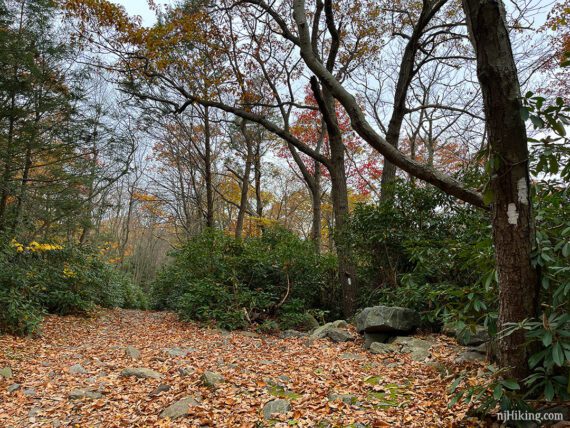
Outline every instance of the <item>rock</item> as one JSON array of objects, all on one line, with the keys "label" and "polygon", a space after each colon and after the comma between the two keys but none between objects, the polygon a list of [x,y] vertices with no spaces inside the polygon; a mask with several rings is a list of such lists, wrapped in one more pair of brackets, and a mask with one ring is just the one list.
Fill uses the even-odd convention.
[{"label": "rock", "polygon": [[195,352],[195,349],[191,348],[182,348],[174,347],[176,348],[171,348],[163,350],[170,356],[173,357],[183,357],[187,356],[190,352]]},{"label": "rock", "polygon": [[159,386],[152,391],[149,395],[149,396],[153,397],[158,396],[161,392],[165,392],[170,390],[171,388],[171,386],[166,384],[160,384]]},{"label": "rock", "polygon": [[260,337],[259,333],[248,331],[242,331],[241,334],[242,336],[252,338],[258,338]]},{"label": "rock", "polygon": [[23,393],[25,396],[32,397],[36,395],[36,391],[35,388],[25,388],[23,391]]},{"label": "rock", "polygon": [[430,349],[433,343],[427,340],[413,337],[398,337],[390,344],[393,346],[399,348],[399,352],[406,353],[410,353],[412,360],[417,361],[425,361],[430,355]]},{"label": "rock", "polygon": [[358,354],[348,353],[344,353],[340,355],[341,360],[342,359],[349,360],[363,360],[366,358],[363,356]]},{"label": "rock", "polygon": [[349,405],[355,405],[357,402],[357,398],[355,395],[351,394],[339,394],[332,392],[328,395],[329,402],[330,401],[341,401]]},{"label": "rock", "polygon": [[339,328],[346,328],[348,327],[348,323],[344,320],[337,320],[331,323],[334,326],[332,327]]},{"label": "rock", "polygon": [[309,334],[306,333],[294,330],[286,330],[282,332],[281,331],[280,338],[284,339],[293,338],[298,338],[305,337]]},{"label": "rock", "polygon": [[21,385],[16,383],[15,383],[11,385],[7,388],[8,393],[12,393],[20,389]]},{"label": "rock", "polygon": [[201,378],[204,385],[208,387],[215,387],[220,383],[224,382],[224,380],[223,376],[218,373],[210,371],[207,371],[203,373]]},{"label": "rock", "polygon": [[84,374],[88,372],[79,364],[75,364],[69,368],[69,372],[72,374]]},{"label": "rock", "polygon": [[383,333],[372,333],[364,332],[364,348],[366,349],[370,349],[370,346],[375,342],[385,343],[389,339],[390,335]]},{"label": "rock", "polygon": [[311,314],[307,314],[305,315],[304,328],[308,331],[310,331],[315,329],[319,327],[319,323],[316,318],[312,315]]},{"label": "rock", "polygon": [[178,373],[182,376],[184,377],[189,376],[195,372],[195,371],[193,368],[189,367],[182,367],[178,369]]},{"label": "rock", "polygon": [[263,409],[263,416],[265,420],[270,420],[274,414],[284,414],[290,411],[291,407],[290,402],[284,399],[278,399],[267,402],[264,406]]},{"label": "rock", "polygon": [[459,355],[459,356],[455,361],[456,363],[473,362],[480,361],[484,361],[486,358],[485,354],[473,351],[466,351]]},{"label": "rock", "polygon": [[199,402],[193,397],[190,396],[183,398],[172,404],[161,412],[159,418],[167,418],[174,419],[188,415],[190,407],[199,405]]},{"label": "rock", "polygon": [[0,370],[0,379],[5,378],[3,379],[8,379],[13,377],[12,369],[9,367],[5,367],[1,369]]},{"label": "rock", "polygon": [[326,337],[329,330],[333,328],[335,328],[332,324],[331,322],[317,328],[311,333],[310,337],[316,339],[321,339]]},{"label": "rock", "polygon": [[398,307],[375,306],[366,308],[359,313],[356,318],[356,326],[359,333],[365,332],[372,333],[390,333],[391,335],[411,333],[416,329],[420,322],[419,314],[415,311],[410,309]]},{"label": "rock", "polygon": [[73,389],[68,395],[68,398],[73,399],[98,399],[103,397],[103,394],[97,391],[88,390],[84,389],[76,388],[77,389]]},{"label": "rock", "polygon": [[396,352],[398,349],[390,344],[379,342],[373,342],[370,347],[369,350],[372,354],[384,354],[394,352]]},{"label": "rock", "polygon": [[338,343],[356,340],[353,336],[349,331],[338,328],[332,328],[327,331],[327,335],[326,337],[330,338],[333,342]]},{"label": "rock", "polygon": [[348,341],[355,340],[351,333],[343,328],[348,327],[348,324],[343,320],[339,320],[337,321],[328,323],[321,326],[316,329],[311,333],[310,338],[315,339],[320,339],[328,337],[335,343]]},{"label": "rock", "polygon": [[140,359],[141,355],[140,351],[134,347],[130,345],[125,348],[125,352],[129,358],[136,360]]},{"label": "rock", "polygon": [[121,371],[120,376],[130,377],[131,376],[139,378],[146,378],[159,379],[163,376],[161,374],[151,369],[146,368],[142,368],[126,368]]},{"label": "rock", "polygon": [[460,327],[452,323],[443,326],[442,333],[457,339],[458,343],[464,346],[477,346],[489,341],[490,337],[486,327],[478,325],[473,328],[469,326]]}]

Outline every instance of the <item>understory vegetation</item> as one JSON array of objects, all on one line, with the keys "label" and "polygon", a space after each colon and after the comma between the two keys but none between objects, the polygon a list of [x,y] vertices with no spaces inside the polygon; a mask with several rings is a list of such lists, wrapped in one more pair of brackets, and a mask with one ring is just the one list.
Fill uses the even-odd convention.
[{"label": "understory vegetation", "polygon": [[150,6],[154,16],[147,21],[111,0],[0,0],[0,334],[39,336],[46,314],[90,316],[100,307],[168,311],[159,316],[223,330],[245,330],[294,337],[333,320],[353,321],[362,309],[380,305],[401,307],[415,318],[412,328],[392,330],[414,334],[420,316],[420,333],[450,333],[460,340],[478,332],[486,337],[472,351],[491,364],[478,380],[465,373],[449,382],[454,404],[461,401],[476,414],[570,401],[570,139],[566,133],[570,123],[570,0],[516,2],[498,0],[404,1],[395,9],[391,2],[336,0],[296,1],[180,0]]},{"label": "understory vegetation", "polygon": [[147,299],[141,288],[134,284],[130,277],[102,259],[96,250],[59,244],[32,242],[26,245],[13,240],[0,246],[0,302],[0,332],[15,334],[30,334],[38,332],[43,314],[50,313],[63,315],[78,314],[86,314],[97,305],[104,307],[145,308]]}]

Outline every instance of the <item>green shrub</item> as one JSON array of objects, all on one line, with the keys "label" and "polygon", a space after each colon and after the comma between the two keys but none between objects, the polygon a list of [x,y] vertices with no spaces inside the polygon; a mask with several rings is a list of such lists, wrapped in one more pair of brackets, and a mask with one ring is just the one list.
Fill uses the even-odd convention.
[{"label": "green shrub", "polygon": [[3,239],[0,243],[0,302],[3,310],[0,314],[0,332],[15,334],[29,334],[35,332],[45,312],[63,315],[74,314],[84,314],[96,306],[142,308],[146,307],[146,299],[141,289],[134,285],[127,275],[102,260],[94,249],[33,242],[25,245],[13,240],[9,242]]},{"label": "green shrub", "polygon": [[415,187],[408,183],[398,181],[395,185],[393,203],[357,206],[350,220],[347,236],[353,246],[361,286],[359,300],[361,307],[380,304],[408,307],[417,310],[426,326],[436,327],[446,320],[461,320],[467,323],[486,323],[492,325],[496,316],[496,282],[489,220],[484,213],[458,203],[431,186]]},{"label": "green shrub", "polygon": [[191,240],[181,249],[172,254],[172,260],[159,274],[152,287],[151,295],[153,307],[157,309],[173,309],[185,320],[195,320],[203,322],[215,322],[221,327],[231,329],[243,328],[249,323],[262,323],[269,319],[280,321],[288,328],[293,325],[301,325],[306,318],[304,314],[309,308],[317,308],[327,304],[327,299],[336,292],[335,275],[335,260],[333,256],[318,255],[310,242],[304,241],[292,233],[280,228],[267,228],[261,237],[252,237],[239,241],[216,230],[208,230]]}]

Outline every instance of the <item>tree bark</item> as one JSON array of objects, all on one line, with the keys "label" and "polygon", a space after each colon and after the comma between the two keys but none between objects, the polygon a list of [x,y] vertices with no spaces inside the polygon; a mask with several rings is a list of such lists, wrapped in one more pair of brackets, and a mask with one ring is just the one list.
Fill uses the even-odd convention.
[{"label": "tree bark", "polygon": [[343,315],[348,318],[353,315],[356,309],[357,302],[358,286],[356,274],[356,268],[353,261],[352,253],[344,235],[346,223],[349,213],[348,191],[345,167],[345,148],[336,115],[335,100],[330,92],[325,88],[321,91],[316,78],[311,78],[311,86],[326,126],[328,136],[330,152],[330,161],[328,167],[331,178],[331,191],[335,229],[335,247],[338,258],[339,276],[342,292],[342,307]]},{"label": "tree bark", "polygon": [[[519,82],[506,23],[504,6],[501,0],[463,0],[463,5],[471,38],[477,57],[477,72],[483,96],[488,135],[493,165],[491,183],[494,198],[492,206],[494,242],[499,283],[499,329],[504,328],[507,323],[517,323],[538,314],[538,275],[531,262],[531,255],[534,245],[534,233],[530,192],[528,151],[526,129],[521,116],[521,98]],[[529,348],[525,344],[525,331],[520,331],[499,340],[499,365],[509,368],[512,376],[523,379],[528,373]]]},{"label": "tree bark", "polygon": [[204,110],[204,145],[205,143],[204,160],[205,172],[204,177],[206,189],[206,226],[210,228],[215,226],[214,221],[214,193],[212,175],[212,165],[211,142],[210,122],[209,115],[209,107],[205,105]]},{"label": "tree bark", "polygon": [[246,146],[246,155],[244,171],[241,181],[241,187],[240,204],[236,223],[235,236],[238,239],[242,238],[244,221],[247,208],[249,185],[249,180],[253,159],[253,143],[249,137],[245,119],[241,121],[240,127]]}]

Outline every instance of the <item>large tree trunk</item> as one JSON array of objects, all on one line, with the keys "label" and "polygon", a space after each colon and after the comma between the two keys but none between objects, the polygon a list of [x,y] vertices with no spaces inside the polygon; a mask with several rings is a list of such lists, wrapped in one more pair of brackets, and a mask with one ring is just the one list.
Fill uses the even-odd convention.
[{"label": "large tree trunk", "polygon": [[[462,0],[471,37],[477,55],[477,72],[483,95],[488,135],[493,165],[491,186],[494,196],[492,207],[493,219],[493,232],[499,283],[499,328],[504,328],[507,323],[517,323],[527,318],[536,316],[538,311],[538,275],[531,263],[531,254],[534,244],[532,209],[529,186],[528,151],[525,125],[521,115],[520,88],[505,18],[503,1],[491,0]],[[524,332],[520,331],[499,340],[499,362],[501,366],[510,368],[510,375],[522,379],[528,372],[529,349],[525,344]]]},{"label": "large tree trunk", "polygon": [[209,114],[209,107],[205,106],[204,109],[204,142],[205,146],[204,157],[204,163],[206,194],[206,226],[210,228],[214,226],[214,194],[212,174],[211,138]]},{"label": "large tree trunk", "polygon": [[312,204],[312,216],[311,239],[315,247],[316,252],[320,254],[321,248],[322,210],[321,179],[321,165],[318,161],[314,161],[314,166],[315,170],[313,175],[312,186],[309,186]]},{"label": "large tree trunk", "polygon": [[311,85],[319,106],[322,115],[325,122],[329,141],[330,153],[330,163],[328,167],[331,178],[331,189],[335,230],[335,248],[338,256],[339,278],[342,290],[342,307],[343,315],[348,318],[356,311],[358,287],[356,275],[356,268],[354,264],[350,247],[346,241],[345,228],[349,213],[348,192],[345,168],[345,148],[336,115],[335,100],[330,92],[324,87],[321,93],[316,79],[311,79]]}]

